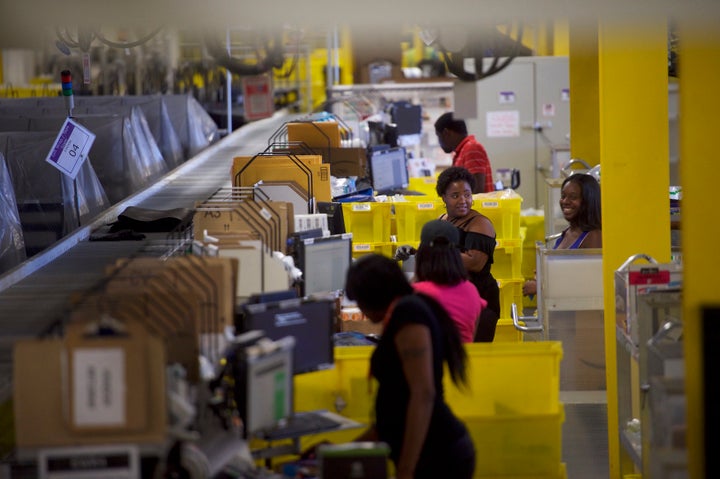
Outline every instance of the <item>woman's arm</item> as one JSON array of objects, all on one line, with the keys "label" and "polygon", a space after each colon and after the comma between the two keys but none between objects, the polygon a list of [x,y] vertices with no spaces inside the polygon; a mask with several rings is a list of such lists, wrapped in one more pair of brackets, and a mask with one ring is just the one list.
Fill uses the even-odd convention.
[{"label": "woman's arm", "polygon": [[[467,271],[481,271],[485,266],[489,258],[488,254],[479,250],[469,249],[461,254],[462,261]],[[478,233],[493,238],[495,237],[495,231],[492,222],[486,217],[479,214],[471,223],[467,229],[468,232]]]},{"label": "woman's arm", "polygon": [[410,395],[406,415],[404,438],[397,466],[397,479],[412,479],[428,430],[436,392],[433,373],[432,344],[429,329],[425,326],[418,324],[410,324],[403,327],[396,335],[395,343],[409,388]]}]

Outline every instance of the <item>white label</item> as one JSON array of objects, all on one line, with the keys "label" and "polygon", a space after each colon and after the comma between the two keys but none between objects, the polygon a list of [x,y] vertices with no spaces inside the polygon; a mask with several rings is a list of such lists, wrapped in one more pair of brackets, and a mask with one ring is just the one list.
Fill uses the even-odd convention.
[{"label": "white label", "polygon": [[503,104],[510,104],[515,103],[515,93],[511,91],[501,91],[498,95],[498,103]]},{"label": "white label", "polygon": [[71,178],[75,179],[95,139],[95,135],[78,123],[67,117],[46,159],[46,161]]},{"label": "white label", "polygon": [[434,210],[435,208],[435,204],[431,202],[424,202],[422,203],[418,203],[417,205],[417,209],[420,210]]},{"label": "white label", "polygon": [[371,244],[353,244],[353,250],[356,251],[371,251],[372,247]]},{"label": "white label", "polygon": [[73,382],[72,386],[73,402],[73,418],[76,426],[115,426],[124,424],[126,420],[126,400],[125,361],[124,351],[120,348],[83,348],[73,350]]},{"label": "white label", "polygon": [[371,211],[371,205],[368,203],[353,203],[352,206],[352,211]]},{"label": "white label", "polygon": [[39,479],[96,479],[100,477],[104,479],[137,479],[141,478],[140,469],[139,450],[137,445],[122,444],[124,445],[100,446],[81,446],[41,449],[38,454],[38,465]]},{"label": "white label", "polygon": [[482,203],[482,207],[485,208],[498,208],[499,206],[499,202],[495,201],[483,201]]},{"label": "white label", "polygon": [[86,52],[82,54],[83,72],[83,83],[88,86],[91,82],[91,72],[90,53]]},{"label": "white label", "polygon": [[272,219],[272,215],[267,209],[263,208],[261,208],[259,212],[260,212],[261,216],[268,221],[269,221]]}]

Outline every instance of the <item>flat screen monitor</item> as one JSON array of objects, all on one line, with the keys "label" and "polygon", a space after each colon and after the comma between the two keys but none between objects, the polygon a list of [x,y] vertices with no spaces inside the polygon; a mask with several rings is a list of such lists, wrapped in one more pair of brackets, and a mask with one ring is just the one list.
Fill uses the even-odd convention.
[{"label": "flat screen monitor", "polygon": [[327,215],[328,227],[331,235],[341,234],[345,233],[344,218],[342,208],[342,203],[338,202],[317,202],[318,213],[323,213]]},{"label": "flat screen monitor", "polygon": [[335,330],[335,301],[331,299],[293,299],[283,301],[253,304],[247,304],[243,306],[242,332],[253,330],[262,330],[267,338],[276,340],[289,336],[295,338],[295,344],[293,356],[293,374],[299,374],[329,368],[334,365],[334,346],[333,337]]},{"label": "flat screen monitor", "polygon": [[394,147],[392,148],[382,149],[371,151],[369,160],[371,180],[373,189],[379,194],[386,194],[398,190],[407,189],[409,182],[409,176],[407,166],[407,156],[405,148],[401,147]]},{"label": "flat screen monitor", "polygon": [[352,260],[352,235],[348,233],[316,238],[307,238],[298,245],[297,252],[297,267],[303,272],[302,295],[307,296],[315,294],[332,293],[343,289],[346,277],[347,270]]},{"label": "flat screen monitor", "polygon": [[418,135],[422,133],[422,108],[420,105],[416,105],[406,102],[394,102],[390,110],[392,122],[397,125],[397,135]]}]

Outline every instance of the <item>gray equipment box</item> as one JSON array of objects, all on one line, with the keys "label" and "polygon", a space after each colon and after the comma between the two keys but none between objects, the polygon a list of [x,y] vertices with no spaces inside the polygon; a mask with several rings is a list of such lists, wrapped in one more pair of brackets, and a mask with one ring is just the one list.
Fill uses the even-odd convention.
[{"label": "gray equipment box", "polygon": [[[650,256],[643,254],[637,254],[627,259],[615,273],[615,289],[616,321],[618,329],[637,347],[639,343],[638,328],[638,295],[643,295],[654,291],[680,289],[682,282],[682,265],[675,263],[666,263],[660,264]],[[647,263],[634,264],[637,259],[645,259]]]}]

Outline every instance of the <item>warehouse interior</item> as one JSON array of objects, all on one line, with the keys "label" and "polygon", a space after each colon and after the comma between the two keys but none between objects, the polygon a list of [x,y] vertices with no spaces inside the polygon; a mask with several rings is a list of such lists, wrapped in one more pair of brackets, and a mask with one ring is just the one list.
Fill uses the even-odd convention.
[{"label": "warehouse interior", "polygon": [[[342,430],[304,436],[277,450],[240,436],[224,423],[232,408],[213,407],[193,351],[219,366],[226,334],[220,326],[261,310],[243,307],[251,297],[273,292],[297,274],[268,251],[291,254],[286,240],[319,214],[316,203],[332,203],[344,213],[344,232],[352,233],[352,259],[368,252],[394,253],[403,214],[415,221],[437,215],[403,203],[361,202],[338,205],[336,198],[356,191],[331,177],[366,177],[369,118],[382,120],[396,101],[422,106],[421,132],[400,138],[418,168],[438,172],[452,163],[435,139],[432,123],[443,111],[456,110],[491,153],[492,168],[516,172],[520,185],[477,198],[508,233],[497,241],[508,262],[496,264],[508,305],[521,302],[526,314],[540,313],[541,333],[502,315],[501,341],[469,348],[479,383],[489,377],[489,390],[474,387],[469,398],[447,390],[447,395],[474,428],[476,447],[489,451],[474,476],[505,478],[714,478],[718,462],[707,451],[715,418],[710,387],[720,299],[711,279],[719,261],[708,240],[718,233],[712,210],[712,141],[720,99],[714,84],[720,75],[720,8],[708,0],[682,10],[671,1],[639,5],[613,1],[593,5],[549,1],[529,7],[518,2],[369,3],[340,6],[322,1],[302,9],[290,1],[253,7],[189,2],[107,5],[31,1],[4,6],[0,26],[0,155],[3,160],[0,253],[0,477],[68,477],[47,468],[56,461],[120,455],[130,463],[117,477],[169,477],[176,463],[190,477],[284,477],[277,465],[317,441],[351,442],[368,420],[364,376],[372,346],[334,347],[333,367],[308,366],[290,385],[297,410],[328,409]],[[80,425],[63,389],[68,369],[63,354],[86,339],[74,324],[90,323],[104,312],[127,316],[128,331],[143,331],[143,359],[123,362],[125,370],[147,371],[128,381],[127,417],[121,428]],[[602,189],[603,249],[586,255],[559,255],[536,243],[564,227],[556,207],[558,181],[576,167],[596,168]],[[322,164],[300,168],[318,173],[302,192],[273,184],[284,173],[258,167],[271,155],[297,160],[296,139],[304,141],[329,119],[341,131],[337,147],[313,144],[307,153],[322,157]],[[70,116],[95,136],[88,160],[69,177],[49,168],[47,157]],[[626,277],[667,275],[665,291],[634,297]],[[535,268],[556,279],[534,303],[518,293]],[[632,334],[621,327],[631,307],[653,316]],[[394,240],[366,235],[364,210],[381,219],[370,230],[393,228]],[[492,397],[519,410],[514,416],[482,409],[483,400]],[[431,177],[415,172],[409,186],[435,197]],[[182,335],[189,313],[212,322],[197,326],[199,339]],[[165,213],[148,229],[136,230],[139,210]],[[584,261],[583,274],[560,278],[562,262]],[[276,469],[276,475],[252,476],[244,459]],[[651,378],[654,354],[663,355],[666,378]],[[513,370],[510,380],[484,366],[490,358]],[[188,370],[165,368],[159,357],[173,357]],[[110,467],[91,464],[84,470],[91,478]],[[488,442],[485,433],[504,438],[506,444]],[[653,349],[649,339],[674,343]],[[325,210],[329,228],[337,210]],[[157,337],[174,338],[161,347]]]}]

